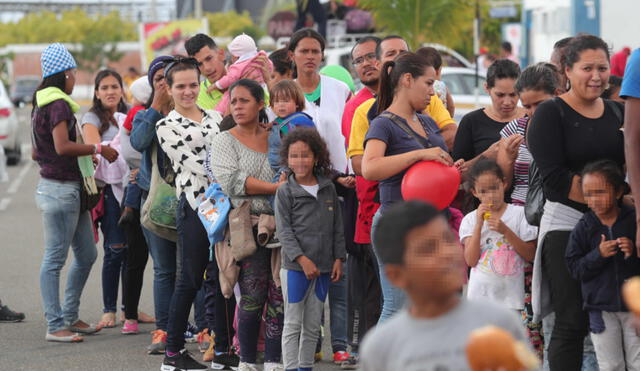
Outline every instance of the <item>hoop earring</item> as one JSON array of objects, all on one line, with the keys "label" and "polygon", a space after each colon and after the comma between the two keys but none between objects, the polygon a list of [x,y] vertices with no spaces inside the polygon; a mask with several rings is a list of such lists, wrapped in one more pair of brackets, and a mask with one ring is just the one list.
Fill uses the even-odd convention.
[{"label": "hoop earring", "polygon": [[610,85],[608,82],[606,86],[605,85],[605,90],[609,90],[610,89]]}]

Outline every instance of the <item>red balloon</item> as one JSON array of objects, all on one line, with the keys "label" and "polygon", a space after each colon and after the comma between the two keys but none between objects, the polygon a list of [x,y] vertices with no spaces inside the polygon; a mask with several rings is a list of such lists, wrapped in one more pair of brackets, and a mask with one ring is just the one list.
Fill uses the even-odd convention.
[{"label": "red balloon", "polygon": [[456,167],[450,166],[434,161],[423,161],[413,164],[405,174],[402,181],[401,188],[402,195],[405,200],[421,200],[429,203],[441,210],[449,206],[454,199],[458,191],[461,179],[460,173]]}]

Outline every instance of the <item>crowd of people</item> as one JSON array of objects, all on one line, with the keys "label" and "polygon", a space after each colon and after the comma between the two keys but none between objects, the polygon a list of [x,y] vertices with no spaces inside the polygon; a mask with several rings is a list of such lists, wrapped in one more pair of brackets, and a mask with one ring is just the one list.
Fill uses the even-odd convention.
[{"label": "crowd of people", "polygon": [[[640,192],[638,129],[640,89],[640,49],[631,54],[620,91],[610,91],[609,46],[596,36],[580,35],[559,41],[549,62],[521,68],[510,58],[498,59],[487,68],[485,88],[492,104],[464,115],[459,125],[451,118],[456,104],[439,76],[442,58],[433,47],[410,51],[407,41],[398,36],[360,38],[351,51],[352,65],[363,88],[354,95],[345,82],[320,73],[325,45],[322,34],[307,28],[296,31],[285,48],[266,55],[247,34],[237,36],[228,47],[231,60],[226,66],[226,51],[202,33],[185,42],[186,56],[159,56],[149,64],[147,75],[131,83],[127,93],[120,74],[110,69],[97,72],[91,109],[77,121],[78,104],[70,98],[75,82],[76,62],[62,44],[52,44],[41,54],[42,82],[35,93],[32,117],[35,159],[41,167],[36,199],[44,223],[45,249],[40,275],[48,342],[79,342],[122,321],[121,334],[137,334],[139,322],[155,322],[148,354],[164,354],[161,371],[208,369],[185,349],[185,341],[196,337],[203,361],[217,369],[280,371],[309,370],[322,358],[323,326],[330,326],[331,360],[343,369],[382,370],[422,370],[469,369],[464,350],[470,332],[485,325],[501,326],[529,348],[549,370],[636,370],[640,365],[640,338],[621,296],[621,284],[640,270],[633,191]],[[456,169],[464,180],[455,200],[442,210],[418,201],[403,201],[402,182],[407,170],[420,161],[434,161]],[[103,235],[102,285],[104,313],[98,325],[85,322],[78,312],[81,294],[97,255],[98,229]],[[153,262],[154,317],[138,311],[144,270],[150,254]],[[61,302],[59,280],[70,246],[74,255]],[[100,198],[95,201],[91,189],[98,187]],[[117,318],[120,287],[122,316]],[[188,321],[193,307],[195,323]]]}]

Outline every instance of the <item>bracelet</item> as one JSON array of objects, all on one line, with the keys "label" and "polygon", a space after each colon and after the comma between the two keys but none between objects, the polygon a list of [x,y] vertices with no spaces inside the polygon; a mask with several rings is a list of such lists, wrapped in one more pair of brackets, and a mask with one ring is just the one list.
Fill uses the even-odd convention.
[{"label": "bracelet", "polygon": [[102,147],[100,143],[99,143],[97,144],[96,145],[96,153],[99,154],[101,153]]},{"label": "bracelet", "polygon": [[93,154],[96,154],[98,150],[98,148],[96,144],[92,144],[94,149],[93,150]]}]

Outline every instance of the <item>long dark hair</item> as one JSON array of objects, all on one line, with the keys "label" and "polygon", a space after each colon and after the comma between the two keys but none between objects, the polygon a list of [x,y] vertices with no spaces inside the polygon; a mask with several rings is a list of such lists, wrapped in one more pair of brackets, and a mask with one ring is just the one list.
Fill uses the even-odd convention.
[{"label": "long dark hair", "polygon": [[56,73],[45,78],[41,82],[33,94],[32,103],[32,110],[31,115],[32,117],[37,107],[37,102],[36,98],[37,92],[46,88],[50,87],[54,87],[58,88],[64,92],[65,91],[66,83],[65,70],[60,72]]},{"label": "long dark hair", "polygon": [[[235,88],[240,86],[246,88],[254,98],[258,102],[264,102],[264,91],[261,85],[255,81],[250,79],[240,79],[231,85],[229,89],[229,96]],[[264,106],[259,110],[258,119],[260,123],[265,123],[269,121]]]},{"label": "long dark hair", "polygon": [[123,94],[116,108],[116,111],[126,114],[128,111],[128,107],[124,100],[124,88],[121,76],[116,71],[109,69],[102,70],[96,75],[92,105],[89,111],[95,114],[99,119],[101,123],[99,130],[100,135],[107,131],[111,125],[118,126],[117,122],[112,113],[103,106],[101,101],[97,98],[96,92],[99,88],[100,83],[105,77],[113,76],[118,82]]},{"label": "long dark hair", "polygon": [[426,67],[434,67],[423,57],[415,53],[407,52],[401,54],[393,61],[386,62],[382,68],[380,78],[380,83],[378,95],[378,114],[382,113],[391,105],[400,79],[404,74],[409,73],[414,78],[424,75]]}]

